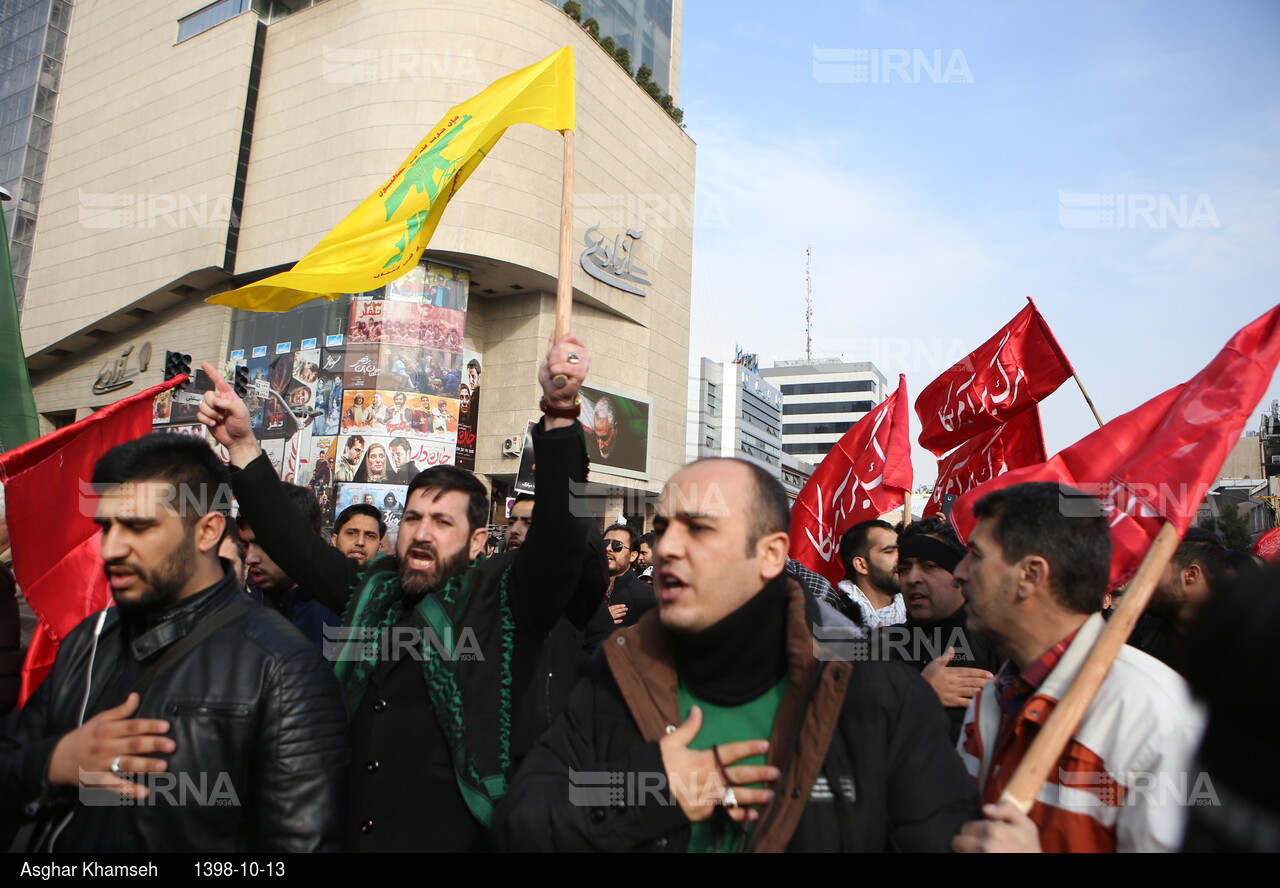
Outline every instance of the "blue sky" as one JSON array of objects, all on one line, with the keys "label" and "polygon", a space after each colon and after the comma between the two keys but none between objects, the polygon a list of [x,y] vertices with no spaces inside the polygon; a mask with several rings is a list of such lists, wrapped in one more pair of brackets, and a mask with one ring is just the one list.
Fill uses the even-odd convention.
[{"label": "blue sky", "polygon": [[[689,0],[685,5],[680,105],[698,150],[691,359],[731,360],[735,343],[760,354],[762,366],[804,354],[805,246],[813,246],[814,355],[875,361],[893,382],[904,371],[912,397],[944,368],[984,341],[1033,297],[1107,420],[1199,372],[1235,331],[1280,301],[1280,61],[1273,45],[1280,34],[1280,3],[979,3],[717,2]],[[1042,404],[1050,454],[1097,428],[1077,388],[1070,382]],[[936,464],[921,449],[915,458],[917,482],[932,480]],[[1120,209],[1108,220],[1096,210],[1104,194]],[[1280,395],[1275,379],[1263,404]]]}]

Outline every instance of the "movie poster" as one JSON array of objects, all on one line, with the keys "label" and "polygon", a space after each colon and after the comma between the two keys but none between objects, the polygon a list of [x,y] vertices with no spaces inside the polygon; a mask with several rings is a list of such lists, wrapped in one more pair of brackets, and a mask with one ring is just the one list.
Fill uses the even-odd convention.
[{"label": "movie poster", "polygon": [[172,390],[166,390],[155,397],[153,404],[153,408],[152,421],[153,425],[158,425],[168,423],[170,419],[172,402]]},{"label": "movie poster", "polygon": [[437,307],[463,311],[467,311],[469,288],[469,271],[435,264],[426,264],[423,301]]},{"label": "movie poster", "polygon": [[463,331],[465,326],[465,312],[431,305],[355,298],[351,304],[349,344],[391,344],[444,350],[450,352],[461,352]]},{"label": "movie poster", "polygon": [[343,387],[348,390],[377,388],[381,369],[380,350],[378,345],[362,344],[347,347],[342,366],[342,377]]},{"label": "movie poster", "polygon": [[245,400],[249,411],[251,425],[256,436],[261,437],[266,421],[266,404],[268,399],[263,389],[267,384],[270,361],[265,355],[250,358],[246,364],[247,372],[248,395]]},{"label": "movie poster", "polygon": [[[234,351],[252,354],[248,362],[250,422],[277,472],[311,489],[320,501],[327,522],[359,492],[362,501],[381,492],[379,507],[398,524],[404,486],[423,468],[453,464],[461,457],[473,469],[481,355],[462,351],[471,276],[468,271],[425,261],[400,279],[370,293],[351,295],[347,330]],[[157,424],[176,421],[171,402],[157,402],[153,418]]]},{"label": "movie poster", "polygon": [[388,533],[397,533],[405,503],[403,499],[406,489],[400,485],[381,484],[339,483],[336,487],[334,509],[334,515],[339,514],[348,507],[357,503],[371,505],[379,509],[388,528]]},{"label": "movie poster", "polygon": [[465,371],[464,378],[460,384],[458,394],[460,415],[457,443],[457,466],[474,472],[476,446],[478,427],[477,419],[479,411],[479,391],[482,374],[482,355],[478,352],[466,349],[462,353],[462,360]]},{"label": "movie poster", "polygon": [[515,493],[534,494],[535,490],[534,478],[535,456],[532,434],[532,429],[535,425],[536,421],[528,421],[519,460],[514,486]]},{"label": "movie poster", "polygon": [[314,416],[311,426],[313,435],[332,435],[338,433],[342,407],[342,366],[345,355],[340,351],[326,349],[322,351],[315,387]]}]

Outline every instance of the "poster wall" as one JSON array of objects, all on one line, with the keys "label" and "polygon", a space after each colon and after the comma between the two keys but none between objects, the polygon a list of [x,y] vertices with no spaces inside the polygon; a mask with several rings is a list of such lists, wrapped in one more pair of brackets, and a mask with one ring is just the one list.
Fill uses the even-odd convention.
[{"label": "poster wall", "polygon": [[[229,354],[228,379],[236,364],[246,369],[246,400],[252,430],[281,478],[307,487],[315,493],[328,525],[347,504],[372,498],[391,526],[398,526],[404,488],[419,471],[437,465],[457,465],[474,470],[476,423],[483,355],[463,349],[470,284],[469,271],[425,261],[400,279],[378,290],[350,296],[345,331],[317,330],[293,341],[242,343]],[[167,391],[153,405],[153,426],[168,431],[203,434],[203,427],[195,426],[195,408],[175,403]]]}]

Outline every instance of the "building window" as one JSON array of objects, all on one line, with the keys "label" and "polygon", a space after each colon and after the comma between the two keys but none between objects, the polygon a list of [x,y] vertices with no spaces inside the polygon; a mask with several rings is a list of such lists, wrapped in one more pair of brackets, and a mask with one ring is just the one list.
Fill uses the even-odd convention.
[{"label": "building window", "polygon": [[875,407],[875,402],[868,400],[864,401],[788,404],[783,405],[783,415],[867,413]]},{"label": "building window", "polygon": [[783,429],[784,435],[814,434],[843,434],[854,425],[854,421],[834,421],[832,422],[798,423],[784,424]]},{"label": "building window", "polygon": [[843,380],[834,382],[795,384],[785,384],[780,386],[783,395],[800,395],[876,391],[876,382],[869,380]]},{"label": "building window", "polygon": [[297,11],[316,5],[324,0],[218,0],[179,20],[178,44],[250,10],[256,13],[260,20],[268,24],[278,21]]},{"label": "building window", "polygon": [[250,10],[252,0],[217,0],[217,1],[179,20],[177,42],[180,43]]}]

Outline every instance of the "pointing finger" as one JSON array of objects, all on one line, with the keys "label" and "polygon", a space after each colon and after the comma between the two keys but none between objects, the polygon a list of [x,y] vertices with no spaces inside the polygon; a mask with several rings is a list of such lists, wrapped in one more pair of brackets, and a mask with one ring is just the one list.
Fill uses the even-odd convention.
[{"label": "pointing finger", "polygon": [[234,394],[234,389],[222,375],[208,362],[202,362],[201,368],[215,385],[218,392]]}]

